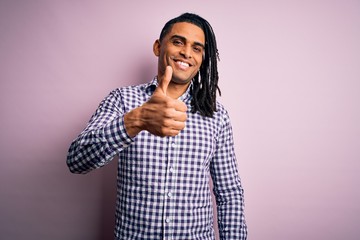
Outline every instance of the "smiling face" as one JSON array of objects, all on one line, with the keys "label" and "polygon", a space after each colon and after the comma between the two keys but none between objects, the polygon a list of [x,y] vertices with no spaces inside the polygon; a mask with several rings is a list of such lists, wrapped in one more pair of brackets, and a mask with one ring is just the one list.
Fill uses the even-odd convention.
[{"label": "smiling face", "polygon": [[172,84],[184,85],[184,87],[187,87],[198,72],[202,63],[205,43],[205,36],[203,30],[194,24],[185,22],[180,22],[174,24],[168,34],[166,34],[162,41],[156,40],[153,47],[154,53],[158,58],[158,78],[162,77],[165,71],[166,66],[171,66],[173,70]]}]

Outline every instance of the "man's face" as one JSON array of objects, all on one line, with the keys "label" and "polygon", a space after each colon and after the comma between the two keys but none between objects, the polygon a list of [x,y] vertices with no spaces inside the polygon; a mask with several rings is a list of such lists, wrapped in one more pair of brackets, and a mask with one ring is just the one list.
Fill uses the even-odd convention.
[{"label": "man's face", "polygon": [[205,36],[203,30],[197,26],[193,24],[185,22],[178,23],[175,23],[169,33],[165,36],[161,42],[158,39],[154,44],[154,54],[159,57],[158,62],[158,74],[160,78],[164,74],[166,66],[171,66],[173,70],[172,82],[178,84],[184,84],[188,85],[199,70],[201,65],[204,52],[205,40]]}]

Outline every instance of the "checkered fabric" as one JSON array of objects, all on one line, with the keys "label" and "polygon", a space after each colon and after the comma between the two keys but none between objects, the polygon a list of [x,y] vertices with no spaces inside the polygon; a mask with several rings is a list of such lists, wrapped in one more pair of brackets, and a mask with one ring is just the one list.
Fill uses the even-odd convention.
[{"label": "checkered fabric", "polygon": [[180,98],[188,107],[186,126],[179,135],[172,137],[157,137],[146,131],[141,131],[134,139],[128,136],[124,127],[123,114],[139,106],[148,100],[157,86],[156,78],[150,83],[116,89],[109,94],[101,103],[84,130],[72,143],[69,149],[67,163],[71,172],[78,173],[85,173],[102,166],[109,162],[117,153],[119,156],[117,186],[117,195],[115,239],[142,239],[147,240],[158,239],[178,239],[189,240],[193,239],[210,240],[215,239],[213,224],[213,209],[209,182],[212,177],[217,206],[219,233],[221,239],[242,240],[247,238],[247,227],[245,221],[243,191],[237,169],[234,150],[232,130],[228,114],[221,104],[217,104],[218,111],[214,113],[214,117],[204,117],[197,113],[191,113],[191,95],[189,90]]}]

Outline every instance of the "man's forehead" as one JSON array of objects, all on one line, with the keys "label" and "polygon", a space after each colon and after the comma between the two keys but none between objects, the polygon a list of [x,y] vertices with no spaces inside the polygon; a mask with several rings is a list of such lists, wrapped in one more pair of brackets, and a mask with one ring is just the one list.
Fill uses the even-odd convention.
[{"label": "man's forehead", "polygon": [[171,38],[173,36],[181,36],[187,39],[190,38],[199,42],[203,44],[205,44],[205,35],[202,29],[198,26],[192,23],[184,22],[177,22],[179,23],[174,23],[169,32],[167,35]]}]

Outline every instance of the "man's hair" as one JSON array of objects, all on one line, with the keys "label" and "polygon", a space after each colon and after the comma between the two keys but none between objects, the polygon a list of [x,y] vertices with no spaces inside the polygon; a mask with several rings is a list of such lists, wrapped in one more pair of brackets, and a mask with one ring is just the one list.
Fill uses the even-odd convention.
[{"label": "man's hair", "polygon": [[168,21],[164,26],[161,32],[159,40],[162,41],[165,36],[170,32],[173,25],[180,22],[185,22],[193,24],[199,27],[203,30],[205,37],[205,46],[202,64],[199,71],[194,77],[191,89],[192,97],[191,105],[193,114],[198,111],[202,116],[212,117],[216,108],[216,91],[218,91],[220,96],[221,94],[220,88],[218,86],[218,79],[219,79],[217,67],[217,61],[220,60],[216,42],[215,35],[211,26],[204,18],[192,13],[185,13],[177,17]]}]

